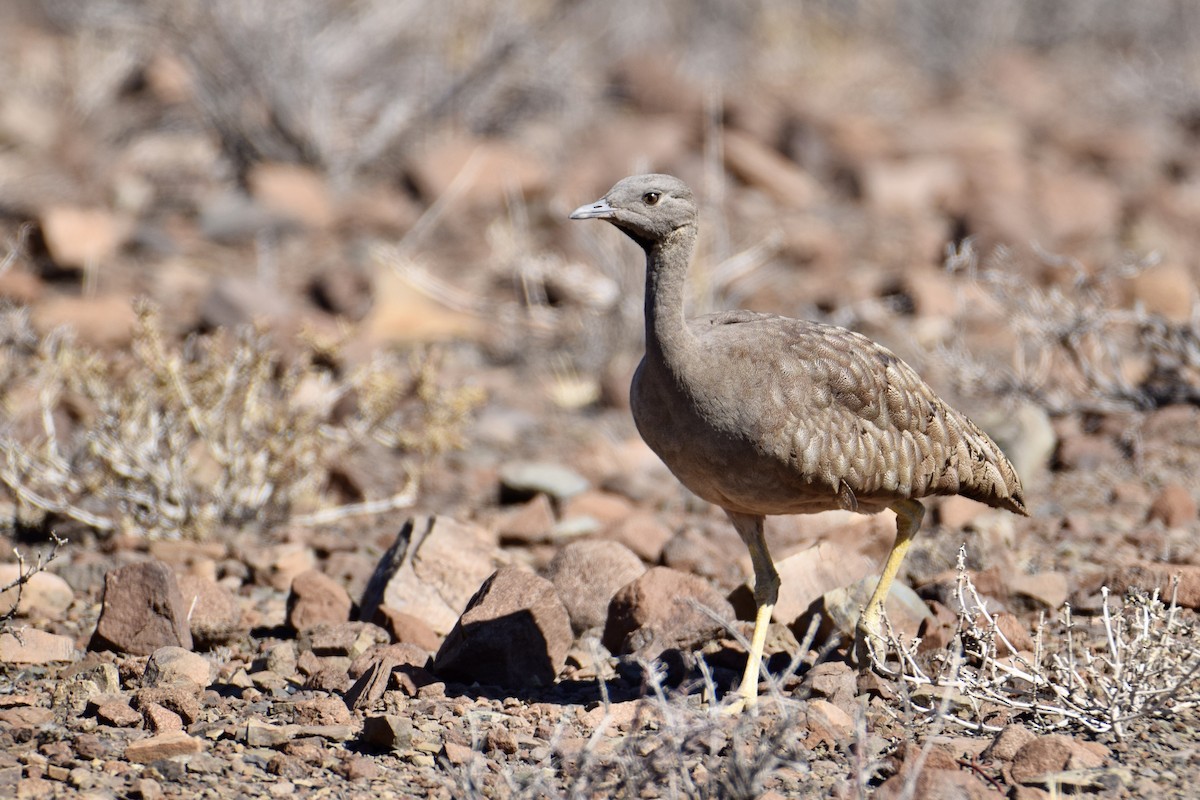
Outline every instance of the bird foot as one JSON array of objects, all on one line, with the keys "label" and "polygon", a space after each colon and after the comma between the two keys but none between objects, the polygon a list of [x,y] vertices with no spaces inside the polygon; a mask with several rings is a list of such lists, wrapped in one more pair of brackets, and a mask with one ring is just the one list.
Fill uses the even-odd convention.
[{"label": "bird foot", "polygon": [[860,621],[856,627],[854,644],[852,654],[852,663],[856,665],[861,672],[875,671],[883,675],[891,675],[890,671],[886,669],[887,649],[886,643],[879,631]]}]

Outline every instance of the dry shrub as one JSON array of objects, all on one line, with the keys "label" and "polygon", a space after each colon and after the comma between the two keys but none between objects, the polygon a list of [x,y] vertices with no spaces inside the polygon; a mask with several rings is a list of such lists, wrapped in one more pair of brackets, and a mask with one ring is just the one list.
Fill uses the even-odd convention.
[{"label": "dry shrub", "polygon": [[[180,345],[165,338],[153,308],[141,305],[129,354],[104,355],[79,345],[61,331],[40,337],[31,330],[24,309],[0,311],[0,399],[12,420],[0,429],[0,485],[16,504],[16,516],[22,524],[40,525],[49,515],[71,519],[102,532],[127,532],[158,536],[204,538],[220,527],[253,525],[263,529],[289,522],[316,523],[331,521],[347,513],[380,511],[412,504],[421,471],[444,450],[461,445],[463,427],[482,398],[475,389],[443,386],[434,352],[416,353],[408,360],[382,354],[344,378],[318,365],[329,353],[286,360],[263,331],[249,328],[191,337]],[[393,496],[351,507],[331,508],[324,497],[332,462],[369,438],[396,449],[411,480]]]},{"label": "dry shrub", "polygon": [[909,686],[907,711],[929,719],[938,718],[970,730],[995,732],[1013,715],[1036,730],[1107,734],[1121,740],[1153,719],[1167,719],[1200,705],[1200,635],[1193,615],[1160,598],[1157,591],[1132,590],[1122,599],[1113,598],[1105,588],[1099,616],[1081,619],[1066,605],[1054,620],[1042,619],[1036,631],[1034,653],[1019,653],[997,625],[966,572],[965,550],[960,550],[956,596],[959,609],[956,635],[948,650],[927,658],[917,653],[917,641],[905,641],[891,633],[889,646],[900,666],[895,670],[879,665]]}]

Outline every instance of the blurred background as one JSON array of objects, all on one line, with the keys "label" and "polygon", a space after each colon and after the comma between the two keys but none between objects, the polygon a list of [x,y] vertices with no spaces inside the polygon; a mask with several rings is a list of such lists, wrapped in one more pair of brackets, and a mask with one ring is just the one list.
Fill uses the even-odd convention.
[{"label": "blurred background", "polygon": [[[288,358],[340,375],[380,354],[441,342],[441,374],[482,394],[470,432],[426,448],[470,444],[444,479],[427,474],[425,503],[468,509],[490,495],[501,462],[555,450],[594,475],[614,468],[583,445],[596,429],[610,442],[632,438],[624,394],[640,352],[642,269],[637,249],[607,226],[569,223],[565,215],[631,172],[664,170],[684,177],[703,200],[703,240],[692,279],[694,311],[740,306],[826,320],[860,329],[900,352],[1011,448],[1030,438],[1027,417],[1045,440],[1017,465],[1033,476],[1053,465],[1065,437],[1094,434],[1102,416],[1200,402],[1197,290],[1200,241],[1200,8],[1187,0],[836,0],[725,2],[443,1],[11,0],[0,9],[0,297],[24,315],[6,317],[9,387],[20,381],[21,343],[70,325],[77,343],[105,354],[128,350],[137,330],[136,298],[150,298],[169,341],[257,322]],[[4,409],[15,418],[46,414],[7,391]]]}]

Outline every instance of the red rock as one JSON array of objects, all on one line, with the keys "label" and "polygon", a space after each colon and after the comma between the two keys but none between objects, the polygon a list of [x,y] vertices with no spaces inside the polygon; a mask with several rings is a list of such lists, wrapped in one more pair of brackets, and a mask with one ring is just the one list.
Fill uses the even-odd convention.
[{"label": "red rock", "polygon": [[387,630],[394,642],[412,644],[430,653],[436,652],[442,640],[423,620],[413,615],[393,609],[387,606],[380,606],[372,622]]},{"label": "red rock", "polygon": [[480,754],[470,748],[470,747],[452,742],[446,741],[443,745],[442,755],[450,764],[458,766],[469,763]]},{"label": "red rock", "polygon": [[806,716],[809,733],[805,741],[806,747],[813,748],[822,743],[826,744],[831,750],[836,751],[842,746],[851,743],[854,731],[854,721],[852,717],[837,706],[825,700],[813,699],[808,701]]},{"label": "red rock", "polygon": [[441,677],[511,687],[549,686],[563,667],[573,638],[568,614],[550,582],[534,574],[506,566],[492,574],[470,601],[455,627],[446,637],[434,660],[434,672]]},{"label": "red rock", "polygon": [[821,196],[820,185],[800,165],[749,135],[732,129],[726,129],[724,133],[724,155],[726,168],[746,184],[762,190],[779,202],[794,208],[809,208]]},{"label": "red rock", "polygon": [[545,493],[538,493],[528,501],[503,511],[493,525],[502,544],[525,544],[550,541],[556,518],[549,498]]},{"label": "red rock", "polygon": [[1102,765],[1108,757],[1108,750],[1104,745],[1094,742],[1083,742],[1064,735],[1051,734],[1040,736],[1021,746],[1012,757],[1011,772],[1014,781],[1025,784],[1039,783],[1045,774],[1068,770],[1096,768]]},{"label": "red rock", "polygon": [[1128,280],[1126,287],[1126,300],[1129,305],[1139,305],[1147,312],[1161,316],[1175,323],[1186,323],[1190,318],[1194,304],[1197,300],[1197,286],[1190,272],[1185,265],[1177,262],[1166,262],[1141,271]]},{"label": "red rock", "polygon": [[410,176],[425,200],[431,203],[442,197],[454,187],[456,205],[461,207],[501,208],[510,196],[529,197],[543,190],[548,180],[548,175],[542,158],[504,140],[475,138],[462,135],[431,138],[431,146],[409,165]]},{"label": "red rock", "polygon": [[126,760],[138,763],[151,763],[162,759],[198,753],[204,751],[204,743],[199,739],[194,738],[183,732],[173,732],[158,735],[130,743],[125,750]]},{"label": "red rock", "polygon": [[863,165],[862,176],[863,193],[866,199],[878,213],[912,217],[928,214],[953,212],[963,206],[965,178],[956,160],[942,156],[925,156],[902,161],[890,160],[875,160]]},{"label": "red rock", "polygon": [[135,691],[133,701],[136,708],[140,709],[149,704],[161,705],[179,715],[186,725],[191,725],[199,719],[202,709],[200,695],[194,686],[179,684],[160,687],[144,687]]},{"label": "red rock", "polygon": [[1004,761],[1011,761],[1022,747],[1037,738],[1035,734],[1024,726],[1018,723],[1012,723],[1004,727],[995,737],[992,742],[984,752],[984,756]]},{"label": "red rock", "polygon": [[127,239],[132,227],[128,221],[104,209],[91,209],[67,206],[53,206],[44,210],[40,216],[41,228],[46,245],[54,262],[60,266],[81,269],[94,268],[112,258]]},{"label": "red rock", "polygon": [[343,586],[317,570],[308,570],[296,576],[293,580],[287,603],[287,623],[293,630],[302,631],[319,624],[334,624],[349,621],[353,602]]},{"label": "red rock", "polygon": [[259,322],[281,323],[296,317],[295,309],[285,293],[265,284],[258,278],[239,275],[221,277],[214,280],[200,307],[201,320],[209,327],[230,329]]},{"label": "red rock", "polygon": [[844,710],[848,709],[855,695],[857,682],[855,673],[847,663],[839,661],[831,661],[815,664],[804,677],[811,689],[813,696],[825,699]]},{"label": "red rock", "polygon": [[[1174,596],[1180,606],[1200,610],[1200,566],[1193,565],[1144,562],[1114,569],[1108,575],[1105,582],[1114,594],[1121,595],[1133,588],[1139,588],[1146,591],[1158,590],[1161,598],[1167,603]],[[1173,583],[1175,576],[1179,577],[1178,592],[1174,594]]]},{"label": "red rock", "polygon": [[148,729],[159,734],[183,730],[183,722],[179,715],[160,705],[153,703],[147,703],[140,708],[141,714]]},{"label": "red rock", "polygon": [[[997,628],[996,645],[997,656],[1002,658],[1023,651],[1028,652],[1034,650],[1034,642],[1028,630],[1015,615],[1005,612],[992,615]],[[980,619],[976,622],[982,626],[986,625],[986,620]]]},{"label": "red rock", "polygon": [[1196,501],[1188,490],[1180,484],[1173,483],[1165,486],[1158,492],[1151,504],[1146,517],[1148,522],[1159,521],[1169,528],[1183,527],[1195,521],[1198,513]]},{"label": "red rock", "polygon": [[1036,600],[1042,605],[1051,610],[1056,610],[1062,607],[1068,598],[1070,589],[1068,576],[1062,573],[1054,572],[1047,572],[1032,575],[1018,574],[1009,577],[1009,589],[1012,593]]},{"label": "red rock", "polygon": [[710,610],[717,618],[733,622],[733,610],[728,601],[702,578],[665,567],[654,567],[618,591],[610,603],[602,643],[614,654],[635,653],[647,659],[655,659],[666,649],[691,649],[709,641],[722,630],[721,624],[692,605],[697,604]]},{"label": "red rock", "polygon": [[424,620],[439,636],[454,628],[459,615],[480,585],[506,558],[496,546],[494,537],[484,528],[437,516],[413,518],[406,522],[393,544],[380,560],[360,603],[363,619],[371,619],[381,604]]},{"label": "red rock", "polygon": [[937,514],[938,522],[943,526],[952,530],[961,530],[967,527],[989,508],[986,505],[962,496],[949,496],[941,499],[937,507]]},{"label": "red rock", "polygon": [[96,716],[101,723],[115,727],[133,727],[142,722],[142,716],[125,702],[121,701],[111,701],[100,705],[96,710]]},{"label": "red rock", "polygon": [[807,549],[789,556],[775,564],[781,579],[779,595],[773,614],[774,620],[791,626],[814,602],[830,591],[838,589],[872,574],[877,569],[878,561],[858,551],[848,551],[834,542],[822,542]]},{"label": "red rock", "polygon": [[1121,197],[1114,183],[1103,178],[1081,173],[1044,173],[1040,175],[1034,197],[1041,203],[1040,220],[1050,239],[1048,243],[1053,247],[1071,243],[1075,240],[1106,237],[1118,228],[1122,211]]},{"label": "red rock", "polygon": [[109,571],[106,575],[100,615],[89,649],[110,649],[137,655],[148,655],[160,647],[171,645],[191,649],[192,639],[187,620],[187,612],[173,572],[162,562],[148,561],[128,565]]},{"label": "red rock", "polygon": [[142,677],[142,686],[149,687],[183,686],[198,692],[211,685],[215,672],[213,665],[203,656],[178,647],[168,646],[157,649],[150,657]]},{"label": "red rock", "polygon": [[[54,573],[42,571],[31,575],[20,589],[20,602],[16,610],[18,616],[26,617],[37,616],[52,620],[60,620],[74,600],[74,594],[67,582]],[[20,567],[16,564],[0,564],[0,586],[6,586],[16,581],[20,576]],[[14,587],[0,594],[0,615],[7,613],[17,601],[18,588]]]},{"label": "red rock", "polygon": [[600,535],[602,538],[618,542],[624,545],[637,555],[644,562],[654,564],[660,561],[665,546],[673,535],[672,531],[660,521],[657,515],[651,512],[635,510],[626,517],[603,530]]},{"label": "red rock", "polygon": [[21,628],[13,632],[0,633],[0,663],[9,664],[44,664],[60,661],[74,661],[77,655],[74,640],[69,637],[30,628]]},{"label": "red rock", "polygon": [[317,229],[328,228],[334,221],[334,206],[324,177],[315,171],[297,164],[261,162],[252,166],[247,175],[247,181],[250,192],[261,205],[276,216]]},{"label": "red rock", "polygon": [[228,644],[246,635],[249,627],[242,622],[241,607],[236,597],[225,587],[209,579],[192,575],[180,575],[177,580],[185,606],[190,610],[189,625],[195,648],[209,651],[215,647]]},{"label": "red rock", "polygon": [[570,616],[573,629],[578,633],[604,625],[608,615],[609,603],[618,590],[645,572],[645,568],[638,556],[617,541],[589,540],[570,543],[561,549],[550,564],[547,576],[553,584]]},{"label": "red rock", "polygon": [[582,517],[587,517],[596,521],[601,527],[616,524],[629,516],[633,510],[633,505],[628,499],[620,495],[597,490],[589,490],[570,498],[563,503],[561,518],[565,520]]},{"label": "red rock", "polygon": [[132,339],[132,333],[136,319],[129,297],[124,295],[104,295],[93,297],[55,295],[44,299],[32,309],[32,323],[40,333],[45,334],[62,327],[74,330],[80,342],[98,348],[116,349],[128,346]]}]

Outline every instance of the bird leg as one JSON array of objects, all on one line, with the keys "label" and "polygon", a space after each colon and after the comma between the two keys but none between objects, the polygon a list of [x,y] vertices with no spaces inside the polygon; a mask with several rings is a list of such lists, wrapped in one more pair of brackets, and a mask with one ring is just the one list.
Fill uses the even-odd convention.
[{"label": "bird leg", "polygon": [[904,499],[889,507],[897,514],[897,534],[876,587],[857,622],[854,655],[860,669],[869,669],[872,665],[884,662],[886,646],[883,636],[882,613],[892,584],[900,568],[904,558],[921,524],[925,510],[921,503],[912,499]]},{"label": "bird leg", "polygon": [[740,697],[730,708],[730,713],[740,712],[743,707],[753,707],[757,700],[757,691],[766,637],[774,605],[777,599],[780,579],[767,548],[763,530],[764,517],[760,515],[748,515],[726,512],[749,550],[755,575],[754,594],[756,605],[756,620],[747,662],[738,693]]}]

